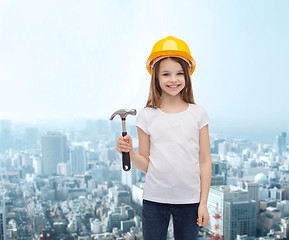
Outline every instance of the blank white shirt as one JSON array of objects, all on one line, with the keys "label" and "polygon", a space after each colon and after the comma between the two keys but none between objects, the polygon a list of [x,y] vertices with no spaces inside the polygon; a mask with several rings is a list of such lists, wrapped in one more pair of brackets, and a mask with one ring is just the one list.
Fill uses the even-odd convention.
[{"label": "blank white shirt", "polygon": [[200,201],[200,180],[199,157],[199,130],[209,123],[210,119],[206,111],[202,106],[194,104],[189,104],[189,106],[184,112],[168,114],[157,108],[150,108],[146,107],[139,110],[136,122],[136,126],[140,127],[146,134],[150,135],[150,160],[144,186],[143,199],[164,203],[181,204],[196,203]]}]

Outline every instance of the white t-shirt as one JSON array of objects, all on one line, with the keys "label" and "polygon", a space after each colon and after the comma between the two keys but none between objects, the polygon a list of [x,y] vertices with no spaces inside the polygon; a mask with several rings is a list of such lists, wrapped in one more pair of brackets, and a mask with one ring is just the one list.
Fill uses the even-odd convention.
[{"label": "white t-shirt", "polygon": [[194,104],[189,104],[189,106],[185,111],[178,113],[166,113],[161,110],[147,107],[140,109],[136,121],[136,126],[140,127],[146,134],[150,135],[150,160],[145,180],[143,195],[143,199],[164,203],[181,204],[196,203],[200,201],[200,180],[199,157],[199,130],[209,123],[210,119],[206,111],[202,106]]}]

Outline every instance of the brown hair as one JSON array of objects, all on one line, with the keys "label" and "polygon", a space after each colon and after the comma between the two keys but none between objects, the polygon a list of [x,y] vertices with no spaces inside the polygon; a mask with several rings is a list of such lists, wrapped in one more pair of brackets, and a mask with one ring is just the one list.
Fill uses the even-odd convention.
[{"label": "brown hair", "polygon": [[184,73],[185,79],[185,85],[184,89],[180,92],[182,98],[185,102],[195,104],[191,82],[189,65],[183,59],[176,57],[166,57],[168,58],[164,58],[159,61],[155,63],[154,67],[152,69],[151,81],[150,86],[149,96],[145,107],[159,108],[161,103],[161,99],[160,99],[162,92],[162,90],[159,84],[159,80],[158,78],[160,66],[160,62],[165,59],[169,58],[179,63],[182,67]]}]

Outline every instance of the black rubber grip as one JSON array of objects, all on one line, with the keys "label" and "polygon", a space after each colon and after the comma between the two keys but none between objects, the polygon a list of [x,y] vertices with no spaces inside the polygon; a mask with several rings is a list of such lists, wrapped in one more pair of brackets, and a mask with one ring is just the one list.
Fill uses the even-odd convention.
[{"label": "black rubber grip", "polygon": [[[122,166],[124,171],[129,171],[131,168],[130,160],[130,156],[129,152],[122,152]],[[127,135],[127,132],[122,132],[122,135],[123,137]]]}]

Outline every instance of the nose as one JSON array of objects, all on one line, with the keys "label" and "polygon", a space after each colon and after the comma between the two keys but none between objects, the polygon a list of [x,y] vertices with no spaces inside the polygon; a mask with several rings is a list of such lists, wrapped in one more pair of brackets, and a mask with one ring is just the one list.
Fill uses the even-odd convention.
[{"label": "nose", "polygon": [[177,82],[177,76],[176,75],[172,75],[171,80],[170,78],[170,82],[175,83]]}]

